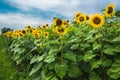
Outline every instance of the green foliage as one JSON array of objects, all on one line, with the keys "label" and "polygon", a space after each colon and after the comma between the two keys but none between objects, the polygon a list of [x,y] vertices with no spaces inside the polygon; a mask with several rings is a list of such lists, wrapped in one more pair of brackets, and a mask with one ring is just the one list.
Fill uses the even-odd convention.
[{"label": "green foliage", "polygon": [[59,79],[63,79],[63,78],[66,74],[68,70],[68,65],[65,63],[60,63],[62,64],[56,63],[55,66],[55,70],[56,74],[61,78]]},{"label": "green foliage", "polygon": [[7,38],[4,36],[0,36],[0,80],[14,80],[14,76],[16,75],[17,71],[13,65],[12,62],[13,61],[9,58],[12,56],[8,53],[7,52]]},{"label": "green foliage", "polygon": [[[106,23],[101,27],[97,29],[96,28],[92,28],[89,24],[85,23],[81,25],[77,25],[76,23],[72,23],[70,28],[65,35],[61,35],[56,33],[51,30],[45,30],[51,34],[46,38],[40,37],[42,38],[36,38],[31,36],[31,34],[26,34],[25,36],[12,39],[12,42],[9,48],[12,53],[12,58],[16,63],[21,71],[21,72],[25,73],[25,77],[23,79],[27,80],[27,78],[30,79],[34,80],[82,80],[119,80],[120,78],[120,57],[119,59],[120,53],[120,28],[120,24],[119,23],[120,19],[116,18],[118,22],[114,21],[115,17],[111,17],[111,18],[106,19]],[[111,26],[107,25],[109,23]]]}]

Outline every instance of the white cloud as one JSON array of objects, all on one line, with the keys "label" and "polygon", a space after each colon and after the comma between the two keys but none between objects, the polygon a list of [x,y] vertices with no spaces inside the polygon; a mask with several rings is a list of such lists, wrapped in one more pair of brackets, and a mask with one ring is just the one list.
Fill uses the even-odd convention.
[{"label": "white cloud", "polygon": [[117,6],[119,2],[119,0],[108,0],[110,1],[106,0],[108,1],[102,0],[97,1],[99,0],[23,0],[25,1],[17,0],[9,0],[9,1],[12,5],[17,7],[23,10],[31,10],[31,8],[36,8],[42,10],[48,11],[52,11],[62,15],[63,16],[71,18],[73,18],[73,16],[75,13],[76,12],[81,11],[85,13],[89,13],[91,14],[99,11],[103,9],[108,3],[112,3],[112,2],[116,4]]},{"label": "white cloud", "polygon": [[26,25],[30,25],[35,27],[39,25],[43,25],[47,23],[51,23],[51,21],[42,19],[43,18],[36,18],[29,15],[19,14],[7,13],[9,14],[0,14],[0,28],[5,27],[9,27],[13,28],[18,29],[24,28]]},{"label": "white cloud", "polygon": [[23,10],[30,10],[31,8],[35,8],[47,11],[52,11],[65,16],[68,17],[74,16],[72,15],[78,10],[79,6],[81,3],[81,1],[77,0],[63,0],[65,1],[61,0],[51,0],[53,1],[49,0],[23,0],[25,1],[17,0],[13,0],[11,1],[10,1],[13,6],[14,4],[14,6],[19,8]]}]

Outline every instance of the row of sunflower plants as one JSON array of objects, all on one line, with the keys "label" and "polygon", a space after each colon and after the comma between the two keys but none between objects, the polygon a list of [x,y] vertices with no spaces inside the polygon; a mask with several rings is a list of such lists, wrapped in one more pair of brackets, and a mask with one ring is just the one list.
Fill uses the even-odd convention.
[{"label": "row of sunflower plants", "polygon": [[11,43],[9,47],[9,52],[10,50],[12,54],[12,58],[15,62],[18,68],[18,70],[25,73],[25,75],[24,79],[27,80],[119,80],[120,78],[120,34],[120,22],[120,11],[115,12],[114,10],[115,6],[114,4],[109,4],[103,11],[97,14],[94,14],[90,16],[88,14],[84,14],[78,11],[75,15],[74,20],[70,25],[69,20],[62,20],[59,18],[54,18],[54,21],[52,25],[47,24],[43,26],[39,26],[36,28],[30,27],[32,26],[28,26],[23,30],[17,30],[10,32],[4,33],[11,41]]}]

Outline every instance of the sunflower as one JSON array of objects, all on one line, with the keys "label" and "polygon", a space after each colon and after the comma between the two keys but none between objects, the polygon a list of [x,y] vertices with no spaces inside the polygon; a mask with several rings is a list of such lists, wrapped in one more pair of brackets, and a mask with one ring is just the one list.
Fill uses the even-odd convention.
[{"label": "sunflower", "polygon": [[69,24],[69,22],[67,21],[63,21],[62,24],[62,26],[65,26]]},{"label": "sunflower", "polygon": [[28,30],[32,28],[29,24],[28,26],[25,27],[26,30]]},{"label": "sunflower", "polygon": [[77,22],[81,24],[85,22],[86,21],[86,17],[84,15],[80,15],[77,20]]},{"label": "sunflower", "polygon": [[89,17],[90,18],[88,14],[85,15],[87,21],[88,19],[89,21]]},{"label": "sunflower", "polygon": [[8,37],[11,37],[12,33],[13,32],[7,32],[2,35],[4,35]]},{"label": "sunflower", "polygon": [[110,4],[106,7],[105,11],[107,11],[105,13],[106,17],[110,17],[114,14],[114,10],[115,6],[114,4]]},{"label": "sunflower", "polygon": [[46,29],[46,26],[42,26],[42,29]]},{"label": "sunflower", "polygon": [[53,25],[56,26],[62,26],[63,21],[59,18],[55,18],[54,21]]},{"label": "sunflower", "polygon": [[44,32],[45,39],[46,38],[48,38],[49,33],[48,32]]},{"label": "sunflower", "polygon": [[90,25],[91,25],[96,28],[97,28],[101,27],[104,23],[105,22],[104,17],[100,14],[95,14],[91,16],[90,21]]},{"label": "sunflower", "polygon": [[67,32],[67,30],[63,27],[55,27],[55,32],[59,34],[66,34]]},{"label": "sunflower", "polygon": [[19,36],[17,31],[13,31],[12,38],[20,37]]},{"label": "sunflower", "polygon": [[33,38],[34,37],[40,38],[40,32],[39,31],[35,29],[35,30],[32,31]]},{"label": "sunflower", "polygon": [[12,36],[12,38],[16,38],[17,37],[16,34],[13,33]]},{"label": "sunflower", "polygon": [[83,14],[81,12],[77,12],[75,15],[75,19],[76,19],[81,15]]},{"label": "sunflower", "polygon": [[49,26],[47,23],[46,26]]},{"label": "sunflower", "polygon": [[69,20],[63,20],[63,22],[62,27],[63,27],[68,30],[70,27]]},{"label": "sunflower", "polygon": [[26,31],[24,30],[21,31],[22,34],[26,34]]},{"label": "sunflower", "polygon": [[26,30],[21,30],[18,32],[20,36],[24,36],[26,34]]}]

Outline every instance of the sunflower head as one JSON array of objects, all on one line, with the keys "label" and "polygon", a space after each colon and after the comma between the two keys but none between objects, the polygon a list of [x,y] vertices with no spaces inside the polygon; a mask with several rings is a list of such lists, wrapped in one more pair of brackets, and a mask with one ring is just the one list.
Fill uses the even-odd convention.
[{"label": "sunflower head", "polygon": [[81,15],[83,14],[81,12],[77,12],[75,15],[75,19],[76,19]]},{"label": "sunflower head", "polygon": [[32,36],[38,38],[40,38],[40,32],[36,29],[32,31]]},{"label": "sunflower head", "polygon": [[69,20],[65,20],[68,22],[69,24]]},{"label": "sunflower head", "polygon": [[59,34],[66,34],[67,31],[66,30],[64,27],[55,27],[55,32]]},{"label": "sunflower head", "polygon": [[26,34],[26,31],[24,30],[21,31],[22,34]]},{"label": "sunflower head", "polygon": [[116,11],[115,15],[118,17],[120,17],[120,10]]},{"label": "sunflower head", "polygon": [[2,34],[8,37],[11,37],[12,33],[13,32],[7,32],[5,33]]},{"label": "sunflower head", "polygon": [[47,26],[42,26],[43,29],[47,28],[45,27]]},{"label": "sunflower head", "polygon": [[61,26],[63,21],[59,18],[55,18],[54,21],[53,25],[56,26]]},{"label": "sunflower head", "polygon": [[29,24],[28,26],[25,27],[26,30],[28,30],[32,28]]},{"label": "sunflower head", "polygon": [[100,14],[95,14],[91,16],[90,21],[90,25],[91,25],[96,28],[97,28],[101,27],[104,23],[104,21],[105,21],[103,16]]},{"label": "sunflower head", "polygon": [[114,14],[114,10],[115,6],[114,4],[109,4],[106,8],[106,12],[105,13],[106,17],[109,17],[113,15]]},{"label": "sunflower head", "polygon": [[86,17],[83,15],[82,15],[78,17],[77,22],[81,24],[85,22],[86,21]]},{"label": "sunflower head", "polygon": [[89,17],[90,18],[88,14],[85,15],[87,21],[88,19],[89,21]]},{"label": "sunflower head", "polygon": [[49,26],[47,23],[46,26]]},{"label": "sunflower head", "polygon": [[62,25],[62,26],[66,26],[69,25],[69,20],[63,20]]},{"label": "sunflower head", "polygon": [[46,38],[48,38],[49,33],[48,32],[44,32],[45,39]]}]

